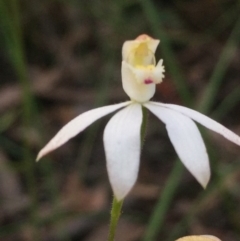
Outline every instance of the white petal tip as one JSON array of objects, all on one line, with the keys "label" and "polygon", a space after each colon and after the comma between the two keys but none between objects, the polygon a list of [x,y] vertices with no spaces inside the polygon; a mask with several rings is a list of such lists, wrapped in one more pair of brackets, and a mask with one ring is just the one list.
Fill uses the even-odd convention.
[{"label": "white petal tip", "polygon": [[204,188],[202,189],[206,189],[208,184],[208,183],[204,184],[202,184],[200,185]]},{"label": "white petal tip", "polygon": [[[135,183],[137,178],[137,173],[132,181],[127,178],[125,178],[121,180],[116,181],[116,179],[115,178],[115,182],[111,182],[111,178],[110,180],[111,186],[115,197],[117,201],[121,201],[129,194]],[[130,181],[131,183],[128,182]],[[110,172],[109,173],[110,175]]]},{"label": "white petal tip", "polygon": [[41,158],[42,157],[38,155],[35,161],[38,162]]},{"label": "white petal tip", "polygon": [[197,179],[199,180],[197,180],[199,183],[203,188],[204,189],[206,189],[208,184],[210,180],[210,175],[209,173],[207,177],[202,179],[202,180]]},{"label": "white petal tip", "polygon": [[37,156],[36,161],[37,162],[43,157],[45,156],[50,152],[56,148],[49,148],[49,146],[47,145],[42,149],[41,149]]},{"label": "white petal tip", "polygon": [[125,197],[129,194],[133,187],[136,181],[136,178],[134,182],[133,182],[131,186],[127,185],[123,185],[123,181],[122,184],[117,187],[116,186],[112,186],[112,187],[114,194],[114,195],[118,201],[120,201],[124,199],[125,199]]},{"label": "white petal tip", "polygon": [[118,196],[114,194],[115,197],[118,202],[122,201],[125,197],[126,195],[123,197],[118,197]]},{"label": "white petal tip", "polygon": [[45,154],[42,152],[42,149],[38,154],[36,160],[37,163]]},{"label": "white petal tip", "polygon": [[126,189],[123,193],[123,191],[119,192],[120,191],[116,192],[117,191],[113,189],[114,195],[117,201],[119,201],[119,202],[123,200],[129,193],[131,189],[128,189],[126,192]]}]

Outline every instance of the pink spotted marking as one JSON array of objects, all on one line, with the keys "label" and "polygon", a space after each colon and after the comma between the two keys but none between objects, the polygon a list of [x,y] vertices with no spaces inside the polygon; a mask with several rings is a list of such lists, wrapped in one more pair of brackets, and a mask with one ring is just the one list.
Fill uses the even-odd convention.
[{"label": "pink spotted marking", "polygon": [[150,79],[145,79],[144,82],[146,84],[152,84],[154,82]]}]

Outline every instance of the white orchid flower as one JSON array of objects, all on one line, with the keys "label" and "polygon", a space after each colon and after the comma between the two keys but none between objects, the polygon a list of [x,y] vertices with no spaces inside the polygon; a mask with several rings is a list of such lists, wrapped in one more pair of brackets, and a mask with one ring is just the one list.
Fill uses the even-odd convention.
[{"label": "white orchid flower", "polygon": [[63,127],[56,135],[38,154],[37,160],[65,143],[98,119],[121,108],[123,108],[110,119],[105,129],[103,138],[107,164],[107,169],[111,185],[116,198],[120,201],[127,195],[135,183],[137,178],[139,167],[141,147],[141,140],[140,131],[142,123],[142,107],[146,108],[160,119],[166,126],[167,131],[171,141],[180,159],[186,167],[203,187],[206,187],[210,177],[210,171],[208,155],[200,133],[194,121],[195,121],[216,132],[238,145],[240,145],[240,137],[220,124],[206,116],[196,111],[182,106],[171,104],[166,104],[149,101],[154,94],[156,85],[162,82],[164,69],[161,59],[156,65],[155,56],[155,52],[160,40],[156,40],[146,35],[140,35],[137,39],[130,41],[126,41],[123,46],[122,77],[123,88],[131,100],[123,103],[106,106],[94,109],[86,112],[78,116]]},{"label": "white orchid flower", "polygon": [[220,239],[214,236],[210,235],[201,235],[197,236],[188,236],[177,239],[176,241],[221,241]]}]

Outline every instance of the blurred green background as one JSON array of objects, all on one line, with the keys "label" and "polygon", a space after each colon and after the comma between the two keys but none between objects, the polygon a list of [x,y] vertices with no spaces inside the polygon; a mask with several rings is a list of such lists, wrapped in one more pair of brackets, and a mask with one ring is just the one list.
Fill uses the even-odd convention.
[{"label": "blurred green background", "polygon": [[[162,84],[158,85],[154,100],[169,103],[175,103],[195,108],[217,120],[240,135],[240,0],[173,0],[169,1],[131,0],[101,1],[61,0],[43,1],[31,0],[0,0],[0,167],[0,240],[9,241],[79,241],[97,241],[106,240],[108,229],[112,194],[107,175],[102,140],[102,133],[109,116],[97,122],[82,133],[38,163],[34,162],[36,155],[46,142],[65,124],[74,117],[87,110],[107,104],[118,103],[128,99],[121,86],[121,50],[123,42],[144,33],[161,40],[157,53],[157,59],[163,58],[166,69],[166,76]],[[142,153],[139,177],[137,183],[126,199],[123,208],[123,214],[118,228],[116,240],[135,241],[139,240],[146,241],[161,240],[172,241],[181,236],[191,234],[209,234],[216,235],[224,241],[240,241],[240,148],[211,132],[201,128],[211,161],[212,177],[208,188],[204,191],[178,160],[175,152],[169,141],[164,125],[149,114],[148,131]]]}]

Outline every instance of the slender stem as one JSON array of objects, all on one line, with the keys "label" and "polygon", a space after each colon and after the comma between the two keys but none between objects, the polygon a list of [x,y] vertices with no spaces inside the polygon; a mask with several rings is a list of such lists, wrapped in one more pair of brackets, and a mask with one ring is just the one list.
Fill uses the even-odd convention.
[{"label": "slender stem", "polygon": [[147,124],[148,112],[146,108],[142,106],[142,112],[143,116],[142,119],[142,123],[140,132],[141,142],[141,146],[143,146],[144,142],[144,140],[146,132]]},{"label": "slender stem", "polygon": [[109,234],[108,241],[114,241],[115,234],[118,221],[121,214],[121,210],[123,202],[123,200],[119,201],[114,197],[113,200],[112,208],[111,213],[111,218],[110,223]]}]

